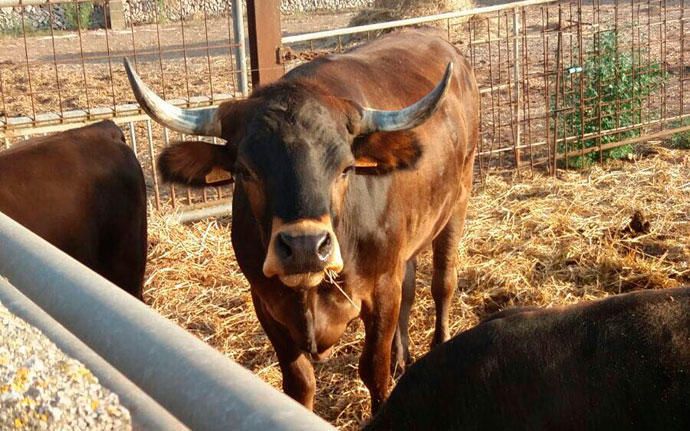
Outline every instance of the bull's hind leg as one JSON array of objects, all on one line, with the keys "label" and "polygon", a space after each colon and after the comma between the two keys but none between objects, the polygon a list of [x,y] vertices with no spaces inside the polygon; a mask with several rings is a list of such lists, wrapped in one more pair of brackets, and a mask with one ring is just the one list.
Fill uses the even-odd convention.
[{"label": "bull's hind leg", "polygon": [[411,309],[415,299],[416,275],[416,259],[411,259],[406,263],[405,273],[402,285],[402,297],[397,329],[395,335],[393,346],[393,360],[391,366],[391,371],[394,377],[405,371],[406,367],[412,363],[412,360],[409,349],[409,320]]},{"label": "bull's hind leg", "polygon": [[433,270],[431,290],[435,305],[436,318],[435,325],[435,331],[431,347],[449,340],[449,313],[454,292],[457,287],[457,249],[464,227],[467,199],[458,203],[455,213],[432,243],[433,257]]}]

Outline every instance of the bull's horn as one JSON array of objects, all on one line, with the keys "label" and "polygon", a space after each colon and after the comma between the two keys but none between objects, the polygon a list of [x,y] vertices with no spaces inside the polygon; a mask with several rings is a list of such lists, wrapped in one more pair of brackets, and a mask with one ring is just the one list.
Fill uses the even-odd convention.
[{"label": "bull's horn", "polygon": [[198,109],[185,109],[179,108],[163,100],[144,83],[135,71],[128,59],[124,57],[124,65],[135,97],[144,111],[156,121],[166,127],[185,134],[221,137],[221,124],[217,117],[217,107],[209,107]]},{"label": "bull's horn", "polygon": [[360,134],[365,134],[380,131],[386,132],[406,130],[413,128],[421,124],[429,118],[437,109],[440,105],[449,87],[452,77],[453,67],[453,63],[449,62],[447,66],[443,77],[433,90],[421,99],[408,107],[398,110],[379,110],[367,108],[363,108],[362,122],[360,129]]}]

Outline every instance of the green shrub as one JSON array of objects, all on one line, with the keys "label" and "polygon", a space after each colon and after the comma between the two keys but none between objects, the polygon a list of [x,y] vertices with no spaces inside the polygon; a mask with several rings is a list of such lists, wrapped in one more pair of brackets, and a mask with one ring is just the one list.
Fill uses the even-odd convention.
[{"label": "green shrub", "polygon": [[[5,28],[1,29],[0,34],[11,37],[15,37],[20,36],[23,34],[21,18],[17,20],[12,20]],[[27,29],[31,27],[27,26]]]},{"label": "green shrub", "polygon": [[[671,148],[682,149],[690,149],[690,131],[684,131],[672,135],[669,141]],[[677,121],[670,124],[670,127],[675,128],[690,126],[690,118],[686,118],[681,121]]]},{"label": "green shrub", "polygon": [[66,25],[67,29],[75,29],[79,28],[84,29],[88,29],[91,24],[91,19],[94,8],[93,2],[80,2],[78,3],[66,3],[62,6],[64,7]]},{"label": "green shrub", "polygon": [[[662,86],[665,79],[660,63],[655,63],[642,68],[639,55],[634,55],[629,51],[618,51],[618,35],[613,30],[596,34],[594,38],[594,51],[586,59],[582,68],[582,73],[573,79],[573,91],[562,95],[564,106],[570,108],[562,117],[561,135],[572,136],[580,136],[633,125],[642,122],[643,105],[647,97]],[[604,136],[600,138],[585,139],[579,138],[575,141],[569,142],[567,146],[568,157],[567,162],[568,167],[582,168],[599,159],[599,152],[595,151],[584,155],[575,155],[578,150],[599,146],[640,135],[640,130],[635,129]],[[622,146],[602,151],[602,159],[623,159],[634,151],[631,145]],[[557,150],[561,153],[566,152],[566,144],[561,144]],[[584,100],[582,101],[579,89],[582,82]],[[582,102],[584,109],[580,109]]]}]

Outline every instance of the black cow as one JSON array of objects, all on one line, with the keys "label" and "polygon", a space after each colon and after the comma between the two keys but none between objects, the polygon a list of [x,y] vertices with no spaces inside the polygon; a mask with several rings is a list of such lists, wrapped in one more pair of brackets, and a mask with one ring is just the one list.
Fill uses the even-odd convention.
[{"label": "black cow", "polygon": [[366,430],[690,430],[690,287],[631,293],[567,307],[514,309],[499,313],[433,350],[409,368]]}]

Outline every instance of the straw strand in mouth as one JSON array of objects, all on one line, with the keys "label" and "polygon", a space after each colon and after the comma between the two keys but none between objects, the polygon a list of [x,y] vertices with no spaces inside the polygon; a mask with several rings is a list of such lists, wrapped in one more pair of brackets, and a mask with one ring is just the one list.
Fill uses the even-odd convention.
[{"label": "straw strand in mouth", "polygon": [[351,298],[342,288],[337,280],[338,274],[334,271],[328,268],[325,272],[326,279],[329,283],[334,285],[341,293],[351,304],[355,308],[359,314],[361,311],[361,309]]}]

